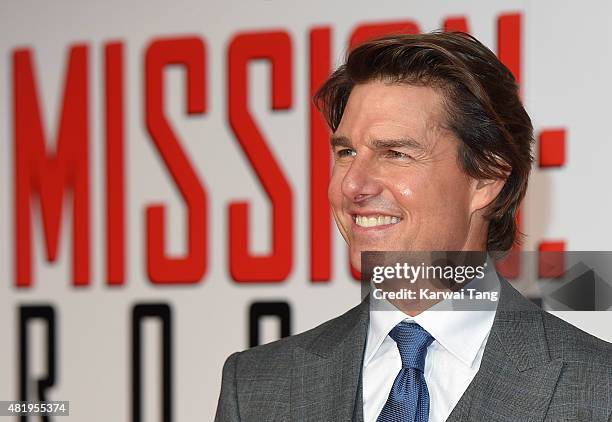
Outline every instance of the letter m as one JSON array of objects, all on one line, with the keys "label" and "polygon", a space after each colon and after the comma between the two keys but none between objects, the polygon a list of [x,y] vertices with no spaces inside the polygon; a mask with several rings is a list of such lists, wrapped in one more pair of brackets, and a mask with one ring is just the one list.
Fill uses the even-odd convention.
[{"label": "letter m", "polygon": [[65,196],[70,192],[73,206],[72,218],[73,274],[73,285],[89,285],[89,238],[90,234],[89,213],[88,130],[88,53],[86,45],[74,45],[70,49],[55,149],[46,140],[30,49],[15,50],[13,54],[14,123],[15,243],[16,265],[15,274],[17,287],[29,287],[32,283],[32,234],[33,198],[37,197],[42,222],[47,260],[56,261]]}]

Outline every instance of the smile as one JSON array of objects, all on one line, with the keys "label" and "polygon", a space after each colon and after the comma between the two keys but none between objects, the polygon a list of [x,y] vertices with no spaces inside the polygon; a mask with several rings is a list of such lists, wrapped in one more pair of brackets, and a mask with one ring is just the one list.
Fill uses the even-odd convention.
[{"label": "smile", "polygon": [[397,224],[401,219],[397,217],[393,216],[384,215],[372,216],[365,216],[355,215],[353,218],[356,225],[367,228],[380,226]]}]

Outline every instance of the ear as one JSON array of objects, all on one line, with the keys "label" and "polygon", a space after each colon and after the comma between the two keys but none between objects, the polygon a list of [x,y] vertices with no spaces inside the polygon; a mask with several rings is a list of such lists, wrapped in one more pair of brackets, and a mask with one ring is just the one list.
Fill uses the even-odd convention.
[{"label": "ear", "polygon": [[471,213],[481,210],[485,208],[494,201],[501,191],[506,181],[505,177],[501,179],[472,179],[473,185],[472,196],[470,206]]}]

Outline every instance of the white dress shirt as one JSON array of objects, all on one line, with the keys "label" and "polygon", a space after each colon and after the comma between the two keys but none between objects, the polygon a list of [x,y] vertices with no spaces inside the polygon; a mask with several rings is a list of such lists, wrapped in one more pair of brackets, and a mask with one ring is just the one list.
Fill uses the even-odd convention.
[{"label": "white dress shirt", "polygon": [[[424,372],[430,399],[429,422],[443,422],[447,419],[479,369],[483,353],[494,319],[497,303],[489,301],[487,310],[454,310],[453,299],[447,299],[412,318],[396,308],[389,302],[382,300],[371,301],[368,333],[363,365],[363,410],[365,422],[375,422],[387,399],[395,379],[401,368],[401,359],[396,343],[388,334],[394,326],[404,320],[416,322],[431,334],[435,339],[427,350]],[[496,291],[499,298],[499,280],[495,271],[487,271],[487,275],[481,280],[474,279],[467,287]]]}]

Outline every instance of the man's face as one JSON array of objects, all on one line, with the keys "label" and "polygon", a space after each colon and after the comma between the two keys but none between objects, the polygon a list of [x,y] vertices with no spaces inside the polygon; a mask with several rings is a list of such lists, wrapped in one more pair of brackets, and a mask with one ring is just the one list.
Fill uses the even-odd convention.
[{"label": "man's face", "polygon": [[360,251],[406,251],[481,250],[486,231],[471,222],[475,204],[476,181],[465,174],[460,167],[457,154],[460,141],[449,131],[442,127],[445,121],[441,94],[429,87],[371,82],[355,86],[351,93],[340,124],[332,139],[334,167],[328,193],[335,220],[350,249],[351,262],[355,268],[360,269]]}]

